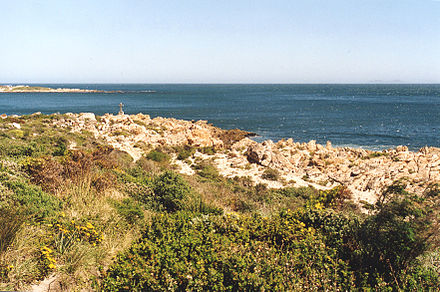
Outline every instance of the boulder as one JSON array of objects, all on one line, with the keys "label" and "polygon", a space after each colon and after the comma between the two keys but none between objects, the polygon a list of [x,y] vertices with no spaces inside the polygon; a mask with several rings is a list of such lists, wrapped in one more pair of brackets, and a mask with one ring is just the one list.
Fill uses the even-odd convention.
[{"label": "boulder", "polygon": [[261,144],[254,144],[256,145],[251,145],[246,153],[246,156],[249,162],[259,164],[264,166],[268,166],[272,160],[272,154],[270,150],[269,150]]}]

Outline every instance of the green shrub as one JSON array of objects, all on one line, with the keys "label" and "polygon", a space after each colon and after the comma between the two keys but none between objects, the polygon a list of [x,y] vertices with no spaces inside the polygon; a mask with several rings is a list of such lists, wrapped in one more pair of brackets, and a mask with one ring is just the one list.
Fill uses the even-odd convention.
[{"label": "green shrub", "polygon": [[11,179],[3,172],[0,176],[0,182],[12,191],[13,191],[12,200],[24,208],[24,214],[32,216],[38,221],[44,218],[49,217],[53,215],[60,210],[62,204],[60,200],[56,197],[48,194],[43,191],[40,187],[30,184],[21,179]]},{"label": "green shrub", "polygon": [[203,148],[199,148],[199,151],[204,154],[213,155],[217,152],[215,151],[214,147],[201,147]]},{"label": "green shrub", "polygon": [[124,130],[117,130],[119,131],[115,131],[111,133],[113,137],[114,136],[120,136],[129,137],[131,134],[128,132]]},{"label": "green shrub", "polygon": [[375,158],[383,156],[388,157],[389,155],[389,153],[381,152],[373,152],[371,153],[366,156],[361,157],[362,160],[363,158],[363,160]]},{"label": "green shrub", "polygon": [[195,149],[191,147],[187,146],[186,146],[178,150],[177,160],[184,160],[190,157],[191,156],[195,153]]},{"label": "green shrub", "polygon": [[279,180],[280,179],[280,175],[278,170],[270,168],[266,168],[261,177],[264,179],[275,181]]},{"label": "green shrub", "polygon": [[153,191],[155,196],[157,200],[164,209],[169,212],[173,212],[184,209],[184,208],[192,193],[190,188],[180,175],[176,174],[173,172],[167,171],[155,179],[153,183]]},{"label": "green shrub", "polygon": [[221,215],[224,213],[223,209],[219,207],[216,207],[210,204],[208,204],[200,200],[200,202],[198,208],[197,207],[196,211],[201,213],[202,214],[206,214]]},{"label": "green shrub", "polygon": [[66,154],[67,150],[67,145],[68,141],[63,137],[59,137],[61,138],[58,138],[55,144],[55,148],[52,154],[54,156],[63,156]]},{"label": "green shrub", "polygon": [[351,199],[351,192],[346,187],[342,186],[338,186],[328,190],[321,190],[314,192],[307,203],[311,206],[320,208],[325,207],[329,207],[342,208],[344,204],[347,200]]},{"label": "green shrub", "polygon": [[287,188],[282,188],[273,190],[273,192],[281,196],[288,197],[295,197],[306,200],[311,198],[311,197],[316,195],[319,191],[312,187],[297,187],[299,188],[293,187],[285,187]]},{"label": "green shrub", "polygon": [[244,213],[251,212],[256,209],[256,205],[255,202],[252,201],[245,198],[244,198],[239,197],[234,200],[232,206],[232,210]]},{"label": "green shrub", "polygon": [[24,137],[24,131],[18,129],[14,129],[9,131],[8,130],[8,135],[14,137],[18,139],[20,139]]},{"label": "green shrub", "polygon": [[8,139],[0,142],[0,153],[4,156],[18,157],[27,156],[31,156],[38,151],[39,151],[37,144],[34,142],[29,142],[27,143],[23,141],[16,141]]},{"label": "green shrub", "polygon": [[165,162],[169,161],[170,158],[168,154],[165,153],[158,150],[151,150],[146,157],[148,159],[158,162]]},{"label": "green shrub", "polygon": [[434,291],[435,287],[440,287],[440,276],[438,272],[432,269],[424,267],[417,265],[412,267],[398,275],[401,281],[400,289],[404,291]]},{"label": "green shrub", "polygon": [[126,182],[123,186],[124,191],[131,197],[135,200],[141,203],[145,208],[149,209],[156,210],[160,204],[155,197],[153,190],[153,184],[150,182],[144,181],[146,182]]},{"label": "green shrub", "polygon": [[131,199],[126,198],[126,199],[121,200],[123,201],[121,202],[114,201],[113,204],[119,215],[120,214],[129,224],[133,224],[140,220],[144,219],[144,215],[139,203],[138,203]]},{"label": "green shrub", "polygon": [[195,168],[197,170],[197,174],[204,178],[205,178],[209,180],[217,180],[219,177],[219,173],[217,169],[212,165],[208,163],[204,162],[203,162],[196,165]]},{"label": "green shrub", "polygon": [[348,260],[352,260],[353,246],[359,246],[356,242],[356,234],[359,228],[359,218],[357,217],[344,215],[332,209],[316,209],[307,208],[298,210],[295,214],[296,218],[305,224],[307,227],[311,227],[317,230],[324,236],[324,240],[327,245],[337,250],[339,259]]},{"label": "green shrub", "polygon": [[363,246],[364,254],[361,264],[363,269],[367,269],[370,274],[374,272],[383,275],[384,279],[391,282],[396,276],[401,271],[406,269],[415,262],[416,258],[428,249],[430,244],[430,240],[435,233],[432,229],[433,227],[433,221],[437,215],[433,216],[438,210],[438,206],[431,201],[424,198],[406,192],[403,184],[395,183],[384,191],[374,207],[375,213],[364,221],[359,230],[359,240]]},{"label": "green shrub", "polygon": [[192,213],[179,212],[172,215],[164,214],[154,217],[140,240],[132,245],[128,251],[118,256],[117,260],[106,272],[101,280],[100,289],[108,291],[133,290],[154,291],[203,291],[207,290],[234,291],[320,290],[350,290],[353,279],[344,262],[335,259],[335,251],[327,247],[313,228],[307,228],[290,213],[284,213],[269,219],[258,216],[238,218],[234,216],[202,216]]}]

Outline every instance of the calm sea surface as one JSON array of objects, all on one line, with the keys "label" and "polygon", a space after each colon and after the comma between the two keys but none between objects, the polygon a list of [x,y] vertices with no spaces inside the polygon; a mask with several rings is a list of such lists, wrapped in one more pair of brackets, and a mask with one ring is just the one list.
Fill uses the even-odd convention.
[{"label": "calm sea surface", "polygon": [[120,90],[124,93],[0,93],[0,113],[13,114],[29,114],[39,111],[45,113],[64,112],[93,112],[97,114],[117,113],[119,102],[125,103],[124,112],[131,114],[142,112],[153,117],[160,116],[191,120],[203,119],[223,128],[237,128],[258,133],[256,140],[272,139],[276,141],[282,138],[292,138],[296,141],[308,141],[312,139],[324,144],[329,139],[334,145],[359,147],[371,149],[382,149],[399,145],[406,145],[414,150],[426,145],[440,147],[440,85],[253,85],[125,84],[38,84],[44,86],[110,90]]}]

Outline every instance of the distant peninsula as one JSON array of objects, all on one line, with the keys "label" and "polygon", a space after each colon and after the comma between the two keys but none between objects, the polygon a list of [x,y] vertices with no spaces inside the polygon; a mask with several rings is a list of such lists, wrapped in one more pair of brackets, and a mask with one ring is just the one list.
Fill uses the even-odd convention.
[{"label": "distant peninsula", "polygon": [[66,88],[54,88],[37,86],[21,85],[0,85],[0,93],[25,93],[32,92],[65,93],[122,93],[119,91],[110,91],[91,89]]}]

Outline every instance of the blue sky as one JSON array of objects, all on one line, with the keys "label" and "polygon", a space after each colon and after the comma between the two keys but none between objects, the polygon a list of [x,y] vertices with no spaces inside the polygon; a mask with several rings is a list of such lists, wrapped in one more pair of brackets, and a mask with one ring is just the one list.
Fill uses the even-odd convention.
[{"label": "blue sky", "polygon": [[0,83],[40,82],[117,83],[129,82],[138,83],[359,83],[383,82],[404,83],[440,83],[440,0],[272,0],[268,1],[226,0],[158,0],[154,1],[116,0],[94,1],[68,0],[44,1],[22,0],[8,1],[2,0],[0,24]]}]

